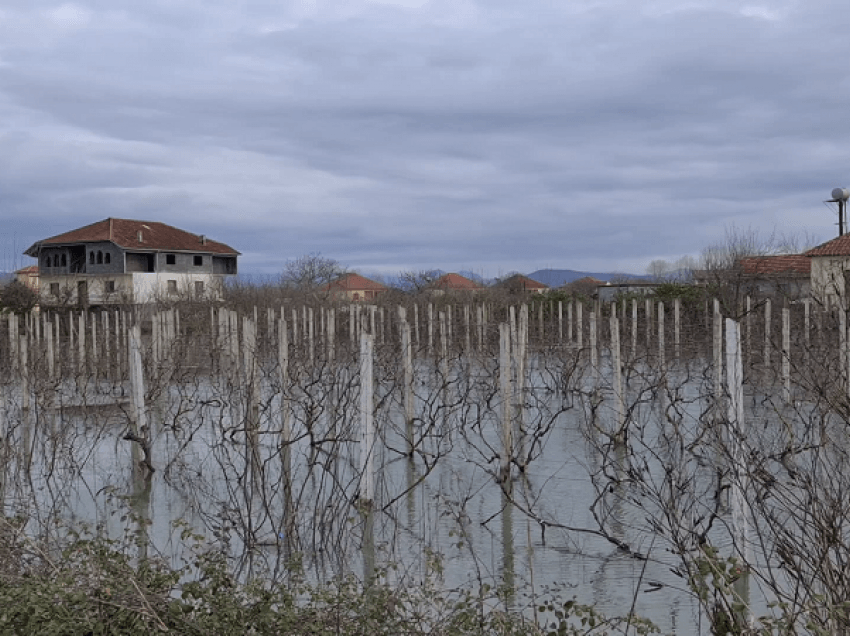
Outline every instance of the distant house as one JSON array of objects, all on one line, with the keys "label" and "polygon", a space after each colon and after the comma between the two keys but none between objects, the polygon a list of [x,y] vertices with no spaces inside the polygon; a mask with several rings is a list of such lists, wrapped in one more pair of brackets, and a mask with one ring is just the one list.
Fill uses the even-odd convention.
[{"label": "distant house", "polygon": [[725,270],[694,270],[693,275],[694,283],[698,285],[735,285],[741,294],[758,297],[777,296],[797,300],[811,295],[813,264],[812,259],[803,254],[786,254],[780,255],[749,256],[738,259],[734,266]]},{"label": "distant house", "polygon": [[584,296],[591,297],[596,295],[598,286],[606,284],[605,282],[590,276],[586,276],[575,280],[562,286],[560,289],[569,294],[580,294]]},{"label": "distant house", "polygon": [[221,298],[224,278],[237,274],[237,251],[225,244],[158,222],[108,218],[87,226],[36,242],[24,253],[38,259],[40,305],[75,305],[131,303],[147,303],[160,299],[207,298]]},{"label": "distant house", "polygon": [[432,295],[440,295],[448,293],[474,293],[482,290],[483,286],[476,282],[457,273],[449,273],[442,276],[429,285],[428,290]]},{"label": "distant house", "polygon": [[496,287],[501,288],[514,293],[531,293],[542,294],[549,290],[549,286],[534,280],[522,274],[514,274],[496,284]]},{"label": "distant house", "polygon": [[638,280],[613,283],[609,282],[599,283],[596,287],[595,296],[602,302],[610,302],[614,300],[619,296],[626,294],[633,295],[649,295],[653,294],[660,283]]},{"label": "distant house", "polygon": [[323,287],[322,291],[327,293],[332,297],[339,300],[346,300],[356,302],[367,300],[373,300],[383,293],[387,291],[387,287],[381,283],[364,277],[356,273],[348,273],[340,276]]},{"label": "distant house", "polygon": [[759,296],[776,295],[797,299],[810,296],[811,292],[811,281],[812,261],[809,257],[798,254],[791,255],[781,255],[746,257],[740,259],[739,264],[747,289],[748,293]]},{"label": "distant house", "polygon": [[802,254],[811,262],[811,294],[825,304],[833,306],[845,303],[850,293],[848,289],[850,282],[850,234],[846,234],[813,248]]},{"label": "distant house", "polygon": [[31,265],[15,271],[15,279],[20,283],[25,285],[34,291],[39,292],[39,269],[37,265]]}]

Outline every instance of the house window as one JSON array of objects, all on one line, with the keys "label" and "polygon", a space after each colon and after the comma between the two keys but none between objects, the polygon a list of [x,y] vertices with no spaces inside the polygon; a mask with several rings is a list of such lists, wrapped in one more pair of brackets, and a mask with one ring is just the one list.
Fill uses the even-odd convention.
[{"label": "house window", "polygon": [[105,281],[104,284],[104,293],[109,294],[114,293],[115,291],[115,282],[113,281]]},{"label": "house window", "polygon": [[61,267],[66,267],[67,265],[67,261],[66,254],[62,254],[61,257]]},{"label": "house window", "polygon": [[91,251],[89,255],[89,264],[94,264],[95,262],[95,255],[94,251]]},{"label": "house window", "polygon": [[60,288],[59,283],[50,283],[50,294],[55,297],[58,297],[60,292]]},{"label": "house window", "polygon": [[176,294],[177,292],[177,281],[175,280],[167,280],[167,290],[168,294]]},{"label": "house window", "polygon": [[169,265],[175,265],[176,263],[176,255],[174,254],[166,254],[166,264]]},{"label": "house window", "polygon": [[195,287],[195,292],[196,296],[203,296],[204,292],[204,282],[202,281],[195,281],[194,285]]},{"label": "house window", "polygon": [[203,264],[203,256],[199,255],[195,255],[193,260],[194,266],[202,266]]},{"label": "house window", "polygon": [[106,264],[110,264],[111,262],[111,254],[108,252],[104,254],[104,263]]},{"label": "house window", "polygon": [[43,262],[45,267],[50,267],[51,265],[51,260],[49,256],[46,256]]},{"label": "house window", "polygon": [[97,264],[103,264],[103,252],[99,250],[97,253]]}]

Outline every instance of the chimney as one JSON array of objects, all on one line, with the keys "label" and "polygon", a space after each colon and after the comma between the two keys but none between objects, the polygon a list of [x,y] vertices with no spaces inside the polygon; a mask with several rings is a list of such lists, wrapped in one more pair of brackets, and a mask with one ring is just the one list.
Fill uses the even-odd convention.
[{"label": "chimney", "polygon": [[143,241],[143,234],[141,230],[139,230],[137,234],[137,239],[139,243],[142,243]]},{"label": "chimney", "polygon": [[202,245],[206,245],[207,241],[207,239],[205,235],[200,235],[200,242]]}]

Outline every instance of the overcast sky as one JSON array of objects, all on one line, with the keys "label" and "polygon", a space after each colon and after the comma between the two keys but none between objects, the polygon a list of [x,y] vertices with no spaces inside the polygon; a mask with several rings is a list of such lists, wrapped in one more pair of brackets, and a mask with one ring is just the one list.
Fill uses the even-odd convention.
[{"label": "overcast sky", "polygon": [[241,272],[277,273],[289,258],[316,251],[367,274],[416,269],[469,270],[488,276],[547,267],[642,273],[653,258],[674,259],[722,239],[729,226],[833,238],[837,214],[823,203],[834,187],[850,185],[850,37],[846,3],[826,0],[747,2],[724,0],[670,1],[506,0],[267,0],[101,0],[59,4],[34,0],[2,0],[0,15],[0,268],[30,264],[20,253],[33,242],[110,216],[160,221],[228,243],[241,252]]}]

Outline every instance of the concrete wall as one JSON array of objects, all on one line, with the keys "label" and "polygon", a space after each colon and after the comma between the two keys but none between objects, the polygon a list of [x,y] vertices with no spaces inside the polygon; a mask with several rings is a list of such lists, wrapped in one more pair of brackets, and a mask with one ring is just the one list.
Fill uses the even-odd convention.
[{"label": "concrete wall", "polygon": [[[89,274],[67,275],[49,275],[41,275],[39,294],[40,298],[40,304],[47,306],[59,305],[68,306],[77,306],[80,302],[79,293],[81,289],[80,285],[84,284],[87,297],[87,304],[128,304],[133,302],[132,295],[133,288],[132,281],[132,275],[120,274],[93,275]],[[114,291],[108,291],[107,282],[112,282]]]},{"label": "concrete wall", "polygon": [[[173,252],[158,252],[156,256],[155,266],[158,273],[207,274],[213,273],[213,257],[209,254],[197,254]],[[173,258],[174,262],[172,265],[168,263],[169,257]],[[200,265],[195,264],[196,256],[201,261]]]},{"label": "concrete wall", "polygon": [[[46,275],[41,277],[40,286],[40,304],[47,306],[75,306],[80,304],[79,292],[84,284],[88,299],[86,303],[90,305],[111,304],[141,304],[159,301],[170,301],[196,299],[220,300],[223,296],[223,277],[210,274],[190,274],[130,273],[95,275],[90,274],[66,275]],[[195,289],[198,282],[203,283],[203,292],[199,295]],[[114,291],[107,291],[109,282],[113,283]],[[175,281],[172,286],[168,281]]]},{"label": "concrete wall", "polygon": [[[133,297],[135,303],[144,303],[160,301],[170,301],[196,299],[202,299],[220,300],[223,295],[223,277],[207,273],[190,274],[176,273],[161,273],[133,273]],[[197,282],[203,283],[203,292],[199,295],[196,291]],[[170,281],[174,282],[173,286]]]},{"label": "concrete wall", "polygon": [[812,257],[811,282],[812,295],[828,306],[839,306],[843,300],[845,295],[845,281],[844,272],[850,269],[850,260],[839,257]]}]

